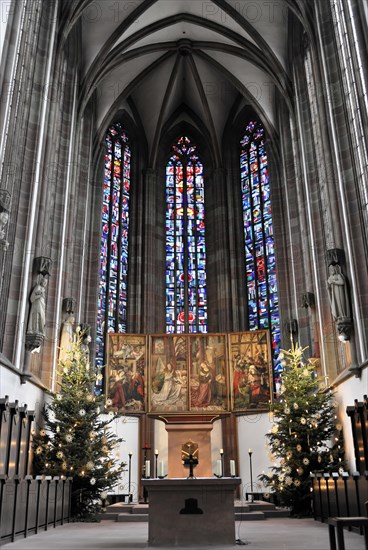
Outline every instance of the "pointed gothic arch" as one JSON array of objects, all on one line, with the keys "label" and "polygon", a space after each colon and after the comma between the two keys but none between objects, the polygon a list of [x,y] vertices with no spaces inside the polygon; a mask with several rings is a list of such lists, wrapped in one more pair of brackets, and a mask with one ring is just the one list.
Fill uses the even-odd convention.
[{"label": "pointed gothic arch", "polygon": [[270,183],[265,131],[261,122],[251,117],[243,127],[240,143],[240,179],[242,199],[246,288],[247,298],[247,311],[248,329],[253,330],[266,329],[270,331],[275,376],[280,369],[278,357],[280,350],[280,339],[281,335],[280,324],[278,284],[276,269],[276,259]]},{"label": "pointed gothic arch", "polygon": [[100,370],[104,364],[105,356],[105,337],[108,332],[119,332],[123,333],[127,331],[127,301],[129,238],[129,227],[130,219],[129,212],[131,176],[131,161],[132,153],[128,134],[120,122],[110,125],[106,133],[106,150],[104,168],[103,198],[101,222],[100,257],[96,336],[96,365]]},{"label": "pointed gothic arch", "polygon": [[166,333],[188,333],[207,332],[206,254],[205,233],[205,213],[203,165],[198,155],[197,146],[184,134],[172,145],[170,158],[166,166]]}]

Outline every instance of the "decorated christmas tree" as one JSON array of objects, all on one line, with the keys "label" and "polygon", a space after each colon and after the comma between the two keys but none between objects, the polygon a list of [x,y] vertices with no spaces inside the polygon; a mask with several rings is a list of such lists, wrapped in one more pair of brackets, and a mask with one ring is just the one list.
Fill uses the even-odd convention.
[{"label": "decorated christmas tree", "polygon": [[275,493],[280,504],[291,507],[293,514],[309,514],[311,504],[311,472],[322,472],[341,471],[345,467],[341,425],[336,424],[336,404],[333,398],[333,394],[316,375],[314,365],[304,359],[304,353],[307,348],[302,349],[294,344],[291,350],[281,352],[280,357],[284,369],[281,378],[281,396],[271,407],[274,422],[270,433],[266,435],[270,449],[273,465],[269,472],[259,476],[265,486]]},{"label": "decorated christmas tree", "polygon": [[81,520],[93,517],[99,510],[101,502],[101,493],[113,488],[118,482],[125,465],[117,459],[117,446],[122,440],[113,433],[109,425],[116,419],[115,413],[105,413],[104,396],[96,397],[93,390],[98,375],[90,365],[85,336],[79,328],[69,349],[58,362],[59,388],[49,404],[45,406],[43,413],[43,423],[33,436],[34,464],[35,474],[73,477],[71,513],[73,518]]}]

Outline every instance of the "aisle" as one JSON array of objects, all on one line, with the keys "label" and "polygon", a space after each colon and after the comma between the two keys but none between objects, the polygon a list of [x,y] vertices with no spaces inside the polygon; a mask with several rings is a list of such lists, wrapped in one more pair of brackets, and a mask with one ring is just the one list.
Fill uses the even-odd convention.
[{"label": "aisle", "polygon": [[[5,544],[1,547],[7,550],[121,550],[147,548],[148,523],[120,523],[106,520],[100,523],[74,523],[52,528],[46,532],[30,536],[26,539],[18,539],[13,543]],[[252,550],[329,550],[328,533],[327,526],[311,519],[296,519],[284,518],[282,519],[268,519],[264,521],[245,521],[236,523],[236,537],[246,544],[244,546],[236,545],[225,548],[228,550],[235,550],[243,547]],[[346,550],[364,550],[364,538],[357,534],[345,532],[345,538]],[[222,550],[222,547],[212,546],[210,550]]]}]

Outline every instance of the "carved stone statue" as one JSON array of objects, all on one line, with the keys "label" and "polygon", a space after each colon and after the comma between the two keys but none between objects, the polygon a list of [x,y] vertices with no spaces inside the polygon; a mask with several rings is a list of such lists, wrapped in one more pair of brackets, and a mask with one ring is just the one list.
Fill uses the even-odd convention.
[{"label": "carved stone statue", "polygon": [[332,314],[335,321],[350,318],[350,307],[345,278],[341,271],[341,268],[339,264],[329,265],[329,276],[327,281],[327,285],[331,307]]},{"label": "carved stone statue", "polygon": [[37,275],[37,279],[36,284],[33,289],[31,293],[30,298],[31,305],[28,325],[27,330],[27,334],[39,335],[40,336],[45,336],[45,290],[48,282],[46,277],[40,273]]},{"label": "carved stone statue", "polygon": [[73,314],[70,314],[65,320],[62,325],[60,338],[60,342],[59,361],[67,362],[70,358],[70,353],[74,339],[73,324],[74,326],[75,319]]},{"label": "carved stone statue", "polygon": [[9,218],[9,214],[7,211],[3,211],[1,212],[0,213],[0,245],[3,250],[6,251],[9,245],[9,244],[5,237],[6,237],[6,228]]},{"label": "carved stone statue", "polygon": [[86,324],[81,324],[80,327],[81,347],[80,345],[82,351],[83,351],[87,360],[88,362],[90,357],[90,352],[89,345],[92,339],[89,333],[90,329],[90,325]]}]

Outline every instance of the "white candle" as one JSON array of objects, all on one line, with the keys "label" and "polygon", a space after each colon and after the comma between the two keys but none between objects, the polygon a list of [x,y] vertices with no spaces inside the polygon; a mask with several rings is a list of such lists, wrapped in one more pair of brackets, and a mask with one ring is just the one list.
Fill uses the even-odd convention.
[{"label": "white candle", "polygon": [[253,450],[250,448],[249,447],[248,453],[251,454],[253,453]]},{"label": "white candle", "polygon": [[220,450],[220,454],[224,454],[224,451],[222,447]]},{"label": "white candle", "polygon": [[235,475],[235,460],[230,460],[230,475],[235,477],[236,473]]},{"label": "white candle", "polygon": [[222,476],[222,462],[221,460],[217,460],[216,474],[219,476]]},{"label": "white candle", "polygon": [[159,475],[160,477],[164,477],[164,465],[163,461],[160,461],[159,464]]},{"label": "white candle", "polygon": [[158,449],[155,449],[155,455],[158,455],[159,453]]},{"label": "white candle", "polygon": [[145,474],[146,478],[150,477],[150,461],[148,460],[146,460],[145,465]]}]

